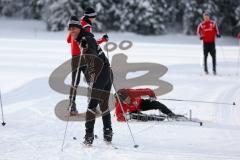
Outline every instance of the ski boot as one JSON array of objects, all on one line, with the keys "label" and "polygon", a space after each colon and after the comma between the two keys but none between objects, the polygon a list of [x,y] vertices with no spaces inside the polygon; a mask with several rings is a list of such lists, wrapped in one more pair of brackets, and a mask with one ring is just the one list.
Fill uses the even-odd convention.
[{"label": "ski boot", "polygon": [[213,75],[217,75],[217,73],[214,69],[213,71]]},{"label": "ski boot", "polygon": [[169,118],[177,121],[184,119],[186,118],[184,117],[186,116],[177,114],[171,113],[168,115]]},{"label": "ski boot", "polygon": [[113,133],[111,128],[107,128],[105,129],[104,130],[104,134],[103,132],[104,136],[103,134],[104,140],[105,142],[109,144],[111,143],[112,139]]},{"label": "ski boot", "polygon": [[205,75],[208,75],[209,74],[208,70],[206,70],[204,71]]},{"label": "ski boot", "polygon": [[76,107],[76,103],[74,102],[70,102],[69,108],[70,110],[70,116],[74,116],[78,114],[77,108]]},{"label": "ski boot", "polygon": [[86,133],[85,137],[83,138],[85,139],[83,143],[84,144],[87,146],[92,146],[92,145],[94,138],[94,134],[92,133]]}]

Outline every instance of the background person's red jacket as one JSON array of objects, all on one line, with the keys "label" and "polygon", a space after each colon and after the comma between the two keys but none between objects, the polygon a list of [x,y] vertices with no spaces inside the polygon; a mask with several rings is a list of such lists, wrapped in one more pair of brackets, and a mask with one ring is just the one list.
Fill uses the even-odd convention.
[{"label": "background person's red jacket", "polygon": [[69,34],[67,38],[67,42],[71,44],[71,52],[72,56],[79,56],[80,54],[80,49],[78,44],[74,38]]},{"label": "background person's red jacket", "polygon": [[218,34],[219,36],[219,32],[216,22],[215,22],[211,20],[207,20],[209,21],[204,21],[200,23],[197,30],[197,34],[201,37],[204,43],[211,43],[215,42],[215,39]]},{"label": "background person's red jacket", "polygon": [[[141,96],[144,96],[155,97],[155,93],[150,89],[149,88],[146,88],[142,89],[121,89],[120,92],[124,90],[125,91],[127,91],[129,98],[130,96],[131,102],[132,103],[128,104],[122,103],[122,108],[123,106],[124,113],[129,113],[139,111],[141,110],[141,103],[142,101]],[[115,106],[116,107],[115,114],[117,118],[118,121],[125,121],[125,119],[119,102],[116,97],[116,101]]]},{"label": "background person's red jacket", "polygon": [[[92,22],[87,22],[90,20],[85,20],[85,19],[83,16],[81,19],[81,24],[82,28],[83,28],[88,32],[92,33],[92,25],[90,23]],[[99,38],[101,39],[97,40],[97,43],[98,45],[104,42],[107,42],[107,39],[103,38]]]}]

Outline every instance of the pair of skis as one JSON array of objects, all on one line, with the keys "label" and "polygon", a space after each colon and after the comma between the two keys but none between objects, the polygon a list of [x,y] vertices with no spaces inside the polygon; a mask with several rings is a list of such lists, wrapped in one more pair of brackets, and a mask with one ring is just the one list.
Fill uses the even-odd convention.
[{"label": "pair of skis", "polygon": [[165,121],[163,120],[172,121],[180,121],[189,122],[198,123],[201,127],[203,124],[204,123],[200,120],[195,118],[192,118],[192,112],[190,109],[190,116],[189,118],[183,115],[178,115],[170,117],[171,116],[163,115],[149,115],[141,113],[132,113],[127,116],[128,119],[131,120],[141,121],[145,122],[150,121]]},{"label": "pair of skis", "polygon": [[[104,141],[106,143],[106,145],[112,148],[112,149],[116,149],[116,150],[120,148],[118,147],[111,142],[109,142],[105,141],[104,140],[99,138],[96,134],[95,136],[94,134],[95,140],[100,140]],[[82,142],[83,147],[90,148],[94,148],[98,146],[92,145],[94,144],[88,145],[87,145],[83,143]],[[73,137],[73,140],[78,140],[78,138],[77,137]]]}]

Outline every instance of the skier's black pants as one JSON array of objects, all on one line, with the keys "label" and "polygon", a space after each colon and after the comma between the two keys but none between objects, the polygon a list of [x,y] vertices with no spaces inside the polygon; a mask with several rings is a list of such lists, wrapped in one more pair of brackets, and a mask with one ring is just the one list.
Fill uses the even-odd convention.
[{"label": "skier's black pants", "polygon": [[208,71],[207,60],[208,54],[209,52],[212,58],[213,71],[216,71],[216,55],[215,42],[211,42],[213,43],[205,43],[203,44],[204,60],[204,71]]},{"label": "skier's black pants", "polygon": [[158,101],[152,100],[148,100],[142,99],[141,104],[141,110],[144,111],[156,109],[160,110],[161,112],[167,115],[170,115],[174,113],[169,109],[167,108],[168,107]]},{"label": "skier's black pants", "polygon": [[[90,99],[87,112],[86,113],[86,124],[85,122],[86,132],[89,133],[93,133],[94,129],[95,120],[95,116],[94,112],[96,111],[96,108],[99,104],[102,113],[102,117],[104,129],[109,128],[110,130],[112,129],[111,124],[111,117],[108,104],[111,88],[113,80],[113,75],[112,71],[108,65],[104,65],[104,66],[99,76],[96,81],[92,85],[92,90],[90,94]],[[103,95],[102,93],[101,95],[101,99],[97,99],[93,98],[94,93],[95,94],[93,89],[96,89],[104,91]]]}]

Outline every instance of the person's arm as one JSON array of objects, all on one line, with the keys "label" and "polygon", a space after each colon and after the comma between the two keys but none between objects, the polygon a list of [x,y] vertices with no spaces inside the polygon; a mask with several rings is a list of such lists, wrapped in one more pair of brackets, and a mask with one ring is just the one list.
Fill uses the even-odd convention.
[{"label": "person's arm", "polygon": [[71,38],[72,38],[70,34],[68,34],[67,39],[67,43],[71,43]]},{"label": "person's arm", "polygon": [[203,39],[202,30],[202,24],[201,22],[198,26],[197,30],[197,34],[199,37],[201,41]]},{"label": "person's arm", "polygon": [[84,28],[87,32],[91,33],[92,31],[91,26],[89,25],[85,25]]},{"label": "person's arm", "polygon": [[98,40],[97,39],[97,44],[100,44],[104,42],[108,42],[109,38],[107,34],[104,34],[106,35],[102,35],[104,36]]},{"label": "person's arm", "polygon": [[215,24],[215,30],[217,38],[221,38],[221,36],[219,32],[218,26],[216,22],[214,22]]},{"label": "person's arm", "polygon": [[148,88],[143,88],[145,89],[128,89],[128,95],[129,95],[131,99],[133,99],[137,97],[146,96],[150,96],[148,97],[155,98],[156,96],[154,92],[152,92],[154,91]]},{"label": "person's arm", "polygon": [[[126,121],[124,116],[119,102],[118,101],[119,100],[115,100],[118,102],[115,103],[116,108],[115,113],[118,121]],[[125,110],[124,111],[126,114]]]}]

